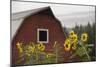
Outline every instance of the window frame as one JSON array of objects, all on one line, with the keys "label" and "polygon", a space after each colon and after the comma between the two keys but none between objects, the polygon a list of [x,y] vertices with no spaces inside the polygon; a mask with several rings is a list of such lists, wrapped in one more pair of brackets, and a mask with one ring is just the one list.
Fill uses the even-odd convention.
[{"label": "window frame", "polygon": [[[40,43],[48,43],[49,41],[49,30],[48,29],[38,28],[37,31],[37,42]],[[39,31],[46,31],[47,33],[47,40],[45,41],[39,41]]]}]

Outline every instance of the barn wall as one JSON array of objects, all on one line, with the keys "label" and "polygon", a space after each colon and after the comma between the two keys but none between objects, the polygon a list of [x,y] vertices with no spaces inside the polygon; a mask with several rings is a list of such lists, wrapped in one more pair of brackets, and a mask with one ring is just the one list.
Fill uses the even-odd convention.
[{"label": "barn wall", "polygon": [[18,52],[16,48],[16,43],[18,42],[22,42],[27,44],[28,43],[31,41],[35,43],[37,43],[37,29],[39,28],[48,29],[49,31],[49,43],[47,43],[45,44],[46,48],[46,51],[49,52],[51,47],[53,46],[55,41],[56,41],[61,45],[62,45],[63,48],[63,42],[64,44],[65,37],[60,24],[59,23],[54,17],[48,15],[42,14],[35,14],[37,15],[32,15],[28,17],[24,20],[22,25],[21,25],[14,38],[12,42],[12,48],[13,46],[12,51],[12,55],[13,53],[12,57],[13,59],[12,63],[14,64],[18,58],[17,59],[18,53]]}]

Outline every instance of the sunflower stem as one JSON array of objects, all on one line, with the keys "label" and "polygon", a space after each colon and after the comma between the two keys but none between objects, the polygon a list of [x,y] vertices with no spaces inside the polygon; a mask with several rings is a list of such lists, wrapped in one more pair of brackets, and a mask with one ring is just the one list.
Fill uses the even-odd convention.
[{"label": "sunflower stem", "polygon": [[84,50],[86,55],[87,55],[88,60],[91,60],[89,55],[86,49],[83,45],[84,44],[81,45]]}]

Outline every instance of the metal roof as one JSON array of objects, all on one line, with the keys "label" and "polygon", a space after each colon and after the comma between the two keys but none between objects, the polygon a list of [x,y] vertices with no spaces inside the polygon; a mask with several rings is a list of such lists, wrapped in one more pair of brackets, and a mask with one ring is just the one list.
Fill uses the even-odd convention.
[{"label": "metal roof", "polygon": [[16,20],[24,18],[31,15],[43,10],[48,9],[46,8],[51,8],[48,6],[46,7],[44,7],[35,9],[24,11],[16,13],[12,13],[11,18],[12,20]]}]

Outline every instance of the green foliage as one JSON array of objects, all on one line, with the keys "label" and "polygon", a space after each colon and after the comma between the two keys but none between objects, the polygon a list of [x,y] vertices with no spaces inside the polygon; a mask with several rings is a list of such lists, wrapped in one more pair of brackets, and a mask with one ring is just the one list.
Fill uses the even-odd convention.
[{"label": "green foliage", "polygon": [[[41,45],[43,46],[41,47],[42,46],[37,46],[37,44],[35,44],[32,42],[31,42],[27,44],[22,45],[22,47],[19,45],[18,45],[20,49],[23,49],[23,52],[19,54],[19,58],[18,59],[17,64],[21,64],[24,60],[25,61],[24,63],[25,65],[30,64],[41,64],[50,63],[54,63],[65,62],[63,61],[67,58],[69,58],[70,61],[72,59],[76,57],[74,56],[79,56],[81,61],[86,61],[95,60],[95,50],[94,46],[90,47],[89,46],[88,48],[89,44],[95,45],[96,35],[96,25],[94,22],[92,25],[88,22],[89,23],[85,26],[80,25],[80,26],[77,25],[71,29],[74,30],[75,34],[79,35],[78,36],[78,41],[77,46],[74,53],[73,52],[72,56],[64,58],[66,57],[62,56],[65,54],[62,50],[65,48],[60,46],[62,45],[59,44],[59,42],[55,41],[50,50],[52,50],[52,52],[45,52],[45,45],[44,47],[42,43]],[[87,42],[86,43],[82,43],[80,39],[81,39],[81,34],[84,33],[85,31],[88,35],[88,37],[89,37]],[[63,29],[67,38],[68,34],[69,36],[69,32],[67,28],[65,26]],[[68,51],[71,52],[73,51]]]},{"label": "green foliage", "polygon": [[37,46],[37,44],[35,44],[32,42],[28,43],[30,44],[25,45],[22,47],[23,51],[24,52],[19,55],[19,60],[18,58],[17,64],[21,64],[24,60],[24,65],[31,64],[39,64],[52,63],[57,63],[64,60],[61,60],[62,55],[60,54],[61,52],[60,53],[61,48],[57,42],[56,41],[52,47],[52,52],[49,53],[49,52],[42,51],[37,48],[41,46]]},{"label": "green foliage", "polygon": [[[81,38],[80,36],[81,36],[81,33],[83,33],[86,32],[88,34],[88,41],[87,41],[87,46],[89,46],[89,47],[87,47],[85,46],[86,49],[91,59],[91,60],[95,60],[96,52],[95,50],[96,50],[95,44],[96,45],[96,23],[94,22],[94,23],[90,24],[90,22],[89,21],[88,24],[83,26],[83,25],[78,25],[76,24],[75,27],[71,28],[71,30],[74,30],[74,32],[76,32],[77,35],[78,35],[78,40]],[[84,51],[83,48],[81,48],[78,46],[78,49],[76,50],[76,53],[77,55],[82,56],[83,58],[86,58],[86,57],[83,57],[84,54]],[[65,30],[64,31],[68,33],[68,30],[70,30],[70,29],[67,28],[65,27],[64,27]],[[92,47],[91,44],[92,44]],[[83,61],[85,61],[83,60]],[[67,31],[66,30],[67,30]],[[91,46],[91,47],[90,47]],[[90,51],[89,50],[90,50]],[[74,56],[74,55],[73,55]],[[82,58],[81,58],[82,59]]]},{"label": "green foliage", "polygon": [[90,24],[88,21],[88,24],[83,26],[81,25],[76,25],[76,26],[72,28],[80,37],[81,33],[85,32],[88,33],[89,38],[87,43],[90,44],[95,44],[96,40],[95,42],[96,38],[96,23]]}]

